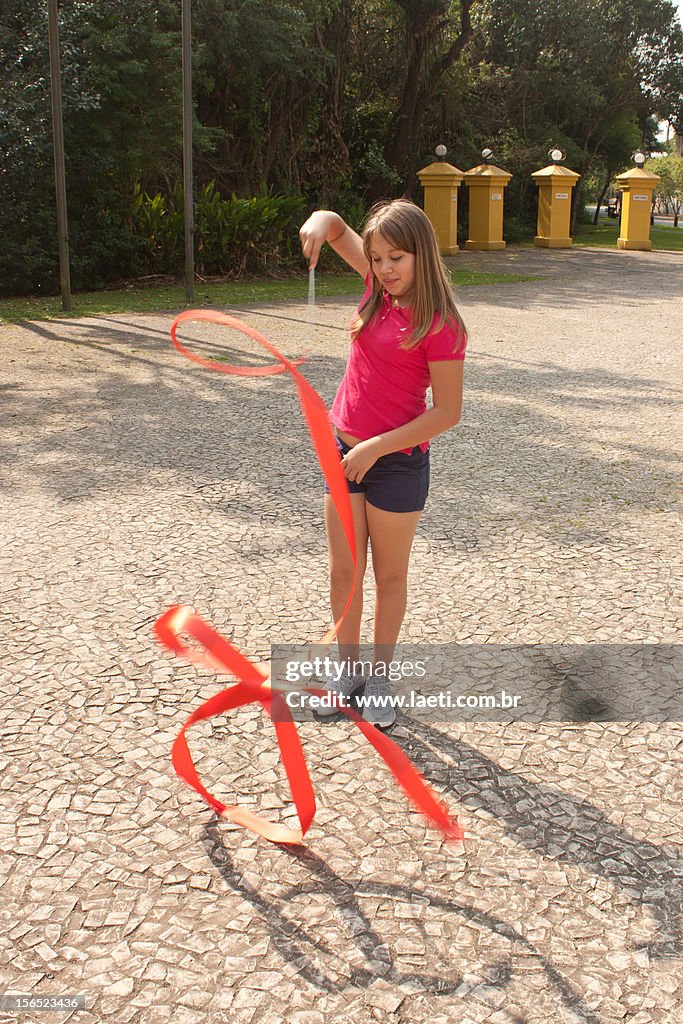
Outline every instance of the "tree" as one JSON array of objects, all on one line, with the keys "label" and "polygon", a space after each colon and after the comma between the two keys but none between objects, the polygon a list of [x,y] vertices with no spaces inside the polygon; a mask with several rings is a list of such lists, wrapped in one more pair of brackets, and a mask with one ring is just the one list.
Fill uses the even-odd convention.
[{"label": "tree", "polygon": [[594,226],[598,223],[600,208],[616,174],[630,164],[632,154],[638,147],[641,140],[641,132],[633,113],[626,111],[621,119],[615,119],[610,131],[604,136],[600,153],[595,156],[591,166],[594,173],[599,176],[601,183],[596,199],[596,205],[593,221]]},{"label": "tree", "polygon": [[670,0],[576,0],[569,6],[561,0],[547,0],[540,6],[532,0],[484,0],[476,9],[473,59],[483,64],[498,89],[489,100],[497,104],[502,134],[517,133],[521,146],[528,150],[557,143],[567,150],[569,164],[583,176],[597,161],[614,161],[614,145],[619,128],[636,121],[644,144],[650,119],[663,95],[673,95],[683,61],[683,35]]},{"label": "tree", "polygon": [[199,156],[198,175],[215,179],[220,188],[251,192],[266,184],[279,188],[297,189],[301,181],[301,151],[306,150],[315,134],[313,119],[330,57],[317,46],[315,16],[302,2],[276,0],[264,6],[259,0],[245,0],[239,3],[216,0],[198,0],[194,7],[195,31],[199,44],[199,65],[196,88],[198,120],[215,131],[216,151]]},{"label": "tree", "polygon": [[675,155],[666,156],[649,160],[645,165],[648,170],[660,176],[661,180],[656,186],[654,192],[655,196],[663,200],[666,205],[667,210],[674,214],[673,227],[678,228],[679,217],[683,207],[683,158]]},{"label": "tree", "polygon": [[405,71],[400,90],[399,104],[390,124],[385,147],[385,157],[388,164],[408,179],[415,169],[415,145],[421,123],[445,75],[456,63],[473,34],[470,15],[473,0],[460,0],[456,6],[449,0],[395,0],[405,16]]},{"label": "tree", "polygon": [[[271,0],[194,0],[195,170],[198,197],[236,191],[242,198],[263,192],[303,193],[309,203],[335,205],[356,224],[369,199],[418,191],[414,171],[431,157],[436,141],[447,144],[450,160],[466,168],[479,161],[483,145],[492,146],[496,160],[514,174],[506,195],[506,237],[525,235],[535,219],[536,191],[529,174],[547,162],[551,144],[566,149],[568,165],[604,185],[626,165],[634,146],[651,147],[653,114],[683,131],[683,35],[670,0],[525,0]],[[149,191],[155,215],[175,208],[181,171],[180,4],[175,0],[60,0],[65,132],[73,280],[76,288],[144,270],[140,245],[131,226],[138,221],[135,204]],[[0,277],[3,290],[30,290],[56,280],[56,241],[45,0],[5,0],[0,9]]]},{"label": "tree", "polygon": [[[129,230],[130,198],[136,181],[150,187],[174,177],[180,165],[180,80],[177,63],[180,43],[179,13],[170,0],[110,0],[105,6],[92,0],[65,0],[60,7],[60,23],[67,185],[73,286],[100,283],[126,263],[136,270],[136,243]],[[0,11],[0,223],[4,241],[0,257],[0,278],[4,290],[25,291],[55,274],[57,251],[52,153],[46,10],[27,0],[7,0]]]}]

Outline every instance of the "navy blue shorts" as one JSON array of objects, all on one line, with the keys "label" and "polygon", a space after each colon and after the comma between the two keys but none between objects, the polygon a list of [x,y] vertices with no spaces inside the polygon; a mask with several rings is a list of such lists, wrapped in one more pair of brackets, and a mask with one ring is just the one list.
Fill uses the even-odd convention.
[{"label": "navy blue shorts", "polygon": [[[429,447],[424,453],[419,446],[413,448],[411,453],[396,452],[380,457],[365,475],[361,483],[347,481],[349,493],[365,493],[366,499],[373,506],[385,511],[402,513],[420,511],[424,509],[429,489],[430,473]],[[337,443],[342,459],[351,448],[337,436]],[[330,493],[326,482],[325,492]]]}]

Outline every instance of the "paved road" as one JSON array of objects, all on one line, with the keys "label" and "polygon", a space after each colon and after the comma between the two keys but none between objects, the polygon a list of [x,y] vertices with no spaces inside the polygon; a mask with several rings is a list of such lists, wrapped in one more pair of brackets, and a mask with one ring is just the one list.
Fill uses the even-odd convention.
[{"label": "paved road", "polygon": [[[394,734],[473,835],[459,853],[413,813],[346,722],[301,728],[321,808],[304,848],[280,849],[219,821],[171,771],[169,748],[186,715],[221,683],[166,655],[150,637],[151,623],[172,602],[190,602],[252,657],[268,657],[270,643],[313,639],[328,626],[319,476],[288,381],[229,379],[201,372],[169,348],[169,316],[115,316],[7,327],[0,331],[2,662],[0,849],[0,984],[35,994],[86,993],[86,1011],[8,1015],[0,1020],[199,1024],[426,1022],[433,1024],[673,1024],[682,1020],[681,725],[649,722],[441,723],[402,719]],[[539,281],[462,289],[460,302],[472,336],[462,425],[434,443],[432,495],[416,539],[405,640],[418,643],[664,644],[679,639],[674,568],[681,547],[675,515],[683,255],[585,250],[460,254],[457,265],[539,274]],[[190,736],[200,770],[223,798],[291,817],[269,725],[249,710],[197,727]],[[328,402],[343,371],[351,299],[320,304],[315,327],[261,315],[307,318],[305,306],[268,306],[245,316],[291,355],[311,346],[306,375]]]}]

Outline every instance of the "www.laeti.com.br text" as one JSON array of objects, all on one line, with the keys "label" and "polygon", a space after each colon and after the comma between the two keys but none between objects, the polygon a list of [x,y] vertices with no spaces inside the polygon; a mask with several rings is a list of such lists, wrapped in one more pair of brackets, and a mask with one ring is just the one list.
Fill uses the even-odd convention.
[{"label": "www.laeti.com.br text", "polygon": [[357,695],[354,699],[330,691],[321,695],[304,692],[288,692],[285,699],[290,709],[299,709],[308,708],[314,711],[321,708],[358,706],[362,708],[427,709],[468,709],[473,710],[510,709],[518,707],[522,697],[502,690],[497,694],[473,695],[454,694],[450,691],[444,691],[434,694],[425,694],[412,690],[405,694],[385,694]]}]

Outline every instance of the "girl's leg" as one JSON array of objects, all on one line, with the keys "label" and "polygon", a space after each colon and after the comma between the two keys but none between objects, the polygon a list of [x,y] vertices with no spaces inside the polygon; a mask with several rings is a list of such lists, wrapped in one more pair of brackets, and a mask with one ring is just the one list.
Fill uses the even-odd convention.
[{"label": "girl's leg", "polygon": [[[364,493],[349,493],[353,515],[358,563],[358,574],[352,603],[339,631],[338,640],[340,659],[356,661],[359,655],[361,622],[363,606],[363,582],[367,561],[368,527],[366,515],[366,501]],[[353,584],[353,562],[341,521],[330,496],[327,492],[324,497],[325,521],[328,543],[330,578],[330,601],[335,623],[343,612]]]},{"label": "girl's leg", "polygon": [[410,553],[416,529],[421,515],[421,511],[403,513],[388,512],[367,504],[366,512],[376,586],[376,600],[374,625],[375,663],[391,661],[405,613],[407,601],[407,578]]}]

